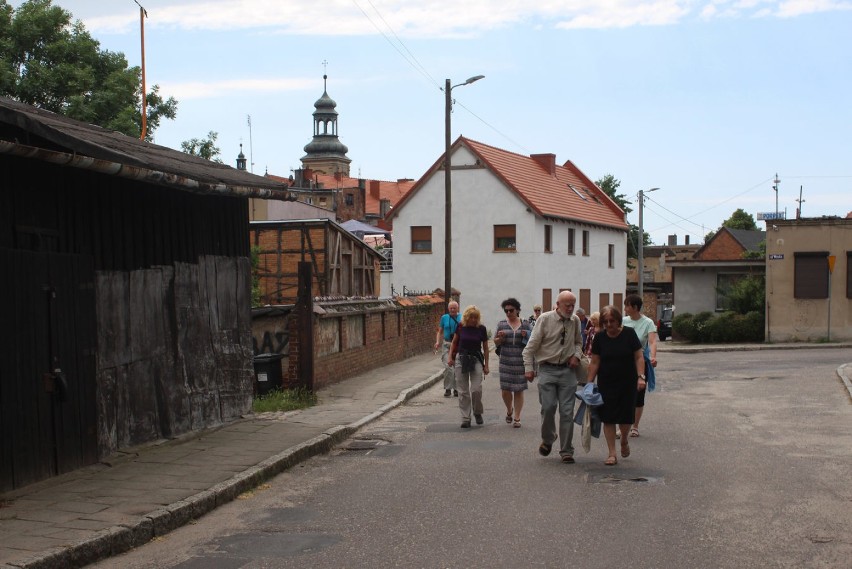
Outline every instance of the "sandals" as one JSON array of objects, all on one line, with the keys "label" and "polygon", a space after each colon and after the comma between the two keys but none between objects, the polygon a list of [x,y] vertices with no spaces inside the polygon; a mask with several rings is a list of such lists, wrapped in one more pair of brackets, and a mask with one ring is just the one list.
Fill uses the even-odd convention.
[{"label": "sandals", "polygon": [[629,432],[629,436],[632,438],[635,438],[640,436],[638,429],[639,428],[633,427],[632,426]]},{"label": "sandals", "polygon": [[513,420],[513,409],[511,409],[507,414],[505,418],[507,424],[511,424]]},{"label": "sandals", "polygon": [[609,456],[604,463],[605,465],[609,466],[613,466],[617,464],[617,457],[613,456]]},{"label": "sandals", "polygon": [[513,428],[520,428],[521,426],[521,422],[519,419],[515,419],[513,422]]}]

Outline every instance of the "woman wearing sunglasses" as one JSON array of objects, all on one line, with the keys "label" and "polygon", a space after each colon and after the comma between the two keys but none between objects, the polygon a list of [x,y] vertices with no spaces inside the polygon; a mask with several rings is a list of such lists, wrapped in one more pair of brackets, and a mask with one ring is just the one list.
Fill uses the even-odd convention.
[{"label": "woman wearing sunglasses", "polygon": [[588,378],[592,382],[597,374],[598,390],[603,398],[603,405],[598,408],[608,449],[608,456],[604,464],[611,466],[617,464],[615,439],[616,424],[621,431],[621,456],[627,458],[630,454],[628,432],[634,421],[637,395],[637,389],[645,389],[645,365],[642,347],[638,337],[633,329],[622,326],[622,314],[615,306],[606,306],[600,312],[600,322],[604,331],[595,335],[592,346],[592,355],[588,370]]},{"label": "woman wearing sunglasses", "polygon": [[495,331],[494,342],[498,349],[499,361],[499,372],[501,393],[506,409],[506,423],[512,424],[514,428],[521,428],[520,416],[524,403],[524,392],[528,387],[528,383],[524,375],[524,366],[522,352],[529,338],[532,328],[530,324],[520,318],[520,304],[516,298],[509,298],[500,303],[507,318],[498,322]]}]

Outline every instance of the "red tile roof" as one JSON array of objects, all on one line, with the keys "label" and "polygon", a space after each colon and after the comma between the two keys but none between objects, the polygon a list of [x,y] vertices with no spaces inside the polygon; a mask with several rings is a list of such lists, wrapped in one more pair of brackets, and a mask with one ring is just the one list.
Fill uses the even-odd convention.
[{"label": "red tile roof", "polygon": [[[365,181],[365,214],[378,217],[380,213],[380,199],[387,199],[392,207],[399,202],[402,198],[414,185],[416,181],[409,179],[401,179],[394,182],[388,181],[370,180]],[[322,189],[334,189],[359,188],[359,179],[345,176],[337,176],[316,172],[310,172],[310,178],[322,185]],[[267,174],[268,178],[293,185],[288,178]],[[378,226],[390,229],[390,224],[384,224],[384,220],[380,220]]]},{"label": "red tile roof", "polygon": [[[501,149],[460,136],[453,145],[451,152],[462,146],[467,147],[495,175],[504,182],[509,189],[515,193],[539,216],[565,219],[627,230],[628,226],[622,211],[615,202],[570,161],[562,165],[557,165],[553,154],[526,156]],[[389,220],[428,179],[442,168],[443,154],[388,215]]]}]

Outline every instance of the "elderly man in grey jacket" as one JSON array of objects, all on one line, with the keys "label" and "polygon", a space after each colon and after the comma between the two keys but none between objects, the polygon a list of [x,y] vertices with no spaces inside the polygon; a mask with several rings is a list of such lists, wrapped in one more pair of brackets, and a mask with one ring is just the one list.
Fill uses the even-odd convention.
[{"label": "elderly man in grey jacket", "polygon": [[558,294],[555,310],[542,314],[537,321],[523,354],[526,379],[531,383],[535,376],[535,364],[538,363],[539,395],[541,407],[541,442],[538,453],[548,456],[557,437],[557,430],[555,420],[557,409],[559,413],[559,423],[558,436],[562,463],[574,464],[573,429],[573,417],[577,384],[576,372],[582,353],[581,323],[574,311],[576,297],[571,291],[564,291]]}]

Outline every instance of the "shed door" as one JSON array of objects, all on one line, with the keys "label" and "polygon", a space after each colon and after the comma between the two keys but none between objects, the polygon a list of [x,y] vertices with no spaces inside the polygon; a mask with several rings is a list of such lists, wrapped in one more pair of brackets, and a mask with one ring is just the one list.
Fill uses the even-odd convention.
[{"label": "shed door", "polygon": [[95,462],[97,458],[95,367],[96,340],[93,263],[91,257],[4,249],[0,249],[0,264],[3,268],[0,280],[0,420],[3,435],[0,439],[0,490],[16,488]]}]

